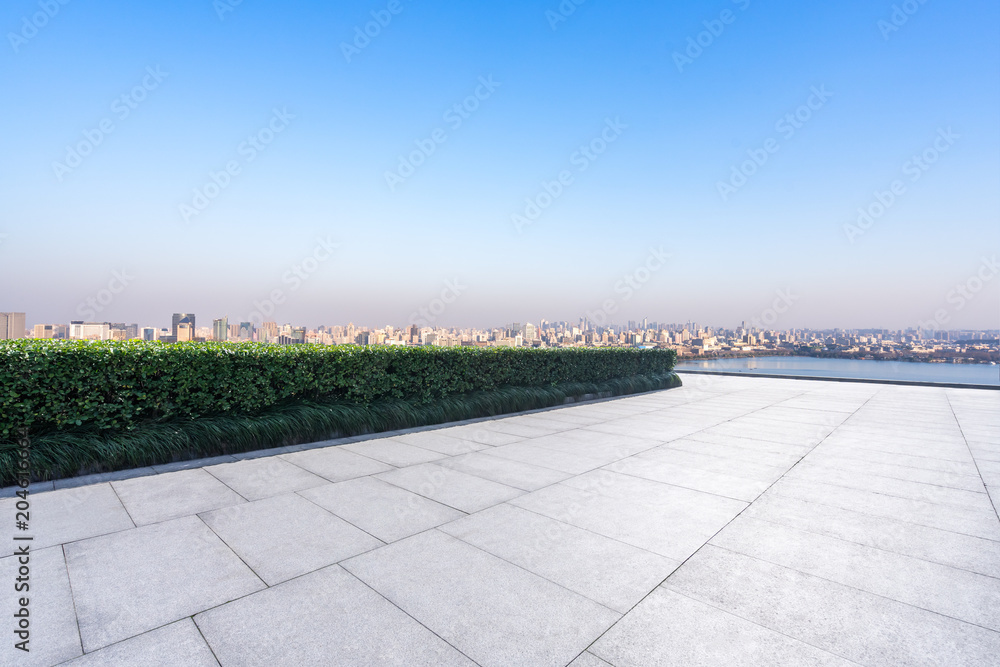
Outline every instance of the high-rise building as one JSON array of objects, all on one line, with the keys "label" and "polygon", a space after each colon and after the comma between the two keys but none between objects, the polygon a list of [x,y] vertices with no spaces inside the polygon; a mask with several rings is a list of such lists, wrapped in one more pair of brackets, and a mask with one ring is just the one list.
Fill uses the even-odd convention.
[{"label": "high-rise building", "polygon": [[57,325],[45,324],[36,324],[33,328],[33,332],[32,337],[36,339],[51,339],[55,337]]},{"label": "high-rise building", "polygon": [[7,312],[0,312],[0,339],[4,339],[11,340],[24,338],[26,330],[26,317],[25,313]]},{"label": "high-rise building", "polygon": [[111,334],[112,340],[131,340],[139,337],[139,328],[137,324],[115,323],[110,323]]},{"label": "high-rise building", "polygon": [[239,326],[239,341],[253,341],[254,327],[252,322],[241,322]]},{"label": "high-rise building", "polygon": [[183,322],[184,323],[190,324],[193,339],[194,335],[194,331],[196,326],[196,319],[194,314],[186,313],[174,313],[172,317],[172,334],[176,339],[178,335],[178,325]]},{"label": "high-rise building", "polygon": [[186,342],[194,340],[195,336],[195,331],[193,325],[188,322],[182,321],[177,324],[177,331],[176,342]]},{"label": "high-rise building", "polygon": [[213,338],[215,341],[224,342],[228,340],[229,327],[228,324],[228,317],[224,317],[222,318],[213,320]]},{"label": "high-rise building", "polygon": [[79,321],[72,321],[70,324],[70,338],[76,340],[111,340],[112,338],[110,323],[91,323]]},{"label": "high-rise building", "polygon": [[155,341],[157,338],[157,330],[153,327],[143,327],[141,330],[141,339],[145,341]]}]

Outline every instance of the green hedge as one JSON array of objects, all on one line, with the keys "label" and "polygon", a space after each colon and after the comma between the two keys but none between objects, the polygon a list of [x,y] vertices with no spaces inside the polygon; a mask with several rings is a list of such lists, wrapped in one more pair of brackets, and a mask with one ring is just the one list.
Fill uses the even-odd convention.
[{"label": "green hedge", "polygon": [[[303,401],[271,408],[251,416],[218,416],[180,422],[154,423],[128,432],[73,430],[55,431],[31,440],[30,465],[32,479],[38,481],[168,463],[177,461],[322,441],[340,437],[389,431],[561,405],[575,399],[617,396],[680,386],[681,382],[675,373],[658,376],[638,376],[599,383],[564,383],[554,387],[510,387],[461,395],[420,403],[389,398],[369,405],[337,401],[323,402]],[[15,484],[20,447],[12,443],[0,443],[0,487]]]},{"label": "green hedge", "polygon": [[251,343],[176,343],[20,340],[0,342],[0,441],[13,442],[25,427],[31,437],[68,429],[127,432],[144,425],[221,416],[252,416],[274,407],[305,401],[337,400],[364,405],[386,400],[403,400],[419,404],[467,393],[509,387],[550,387],[565,383],[601,383],[620,378],[663,375],[671,371],[677,358],[673,351],[632,349],[571,349],[453,348],[373,346],[279,346]]}]

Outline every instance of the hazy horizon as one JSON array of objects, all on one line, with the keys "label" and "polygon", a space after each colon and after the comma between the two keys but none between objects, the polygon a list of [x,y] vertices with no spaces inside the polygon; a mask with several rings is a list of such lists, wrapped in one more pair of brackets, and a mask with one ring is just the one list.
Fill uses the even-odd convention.
[{"label": "hazy horizon", "polygon": [[771,328],[905,328],[936,320],[939,329],[997,329],[1000,318],[1000,95],[999,6],[981,2],[848,2],[831,5],[730,0],[671,7],[659,3],[515,2],[494,5],[402,0],[285,6],[218,0],[174,6],[15,0],[0,9],[6,40],[0,70],[8,90],[0,183],[0,311],[26,311],[29,325],[89,319],[165,327],[172,312],[195,312],[202,327],[221,315],[243,321],[278,289],[283,301],[267,319],[304,325],[357,323],[401,326],[445,292],[454,297],[432,324],[449,327],[487,327],[515,321],[574,320],[613,305],[610,321],[694,322],[728,328],[755,319],[782,298],[787,305]]}]

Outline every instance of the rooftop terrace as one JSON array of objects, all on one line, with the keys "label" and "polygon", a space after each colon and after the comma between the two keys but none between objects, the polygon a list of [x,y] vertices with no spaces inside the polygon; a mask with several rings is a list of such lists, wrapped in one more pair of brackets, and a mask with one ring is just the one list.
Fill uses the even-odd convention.
[{"label": "rooftop terrace", "polygon": [[[32,496],[31,653],[16,652],[9,637],[0,651],[0,665],[77,665],[532,665],[615,665],[996,664],[1000,641],[1000,391],[688,375],[683,388],[412,433],[352,439],[204,462],[122,473],[86,487],[71,479]],[[12,545],[13,499],[0,500],[1,538]],[[6,590],[15,577],[15,558],[0,558],[0,581]],[[6,593],[3,615],[12,626],[13,593]]]}]

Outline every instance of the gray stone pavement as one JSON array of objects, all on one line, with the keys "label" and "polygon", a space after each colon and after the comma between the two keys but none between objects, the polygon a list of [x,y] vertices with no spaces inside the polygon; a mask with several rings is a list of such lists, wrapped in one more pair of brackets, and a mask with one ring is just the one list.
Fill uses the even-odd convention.
[{"label": "gray stone pavement", "polygon": [[[379,436],[143,470],[36,487],[57,489],[31,495],[31,653],[13,649],[15,557],[0,558],[4,623],[1,665],[574,665],[997,665],[1000,633],[1000,391],[688,375],[683,388],[386,437]],[[0,540],[12,545],[15,499],[0,500]]]}]

